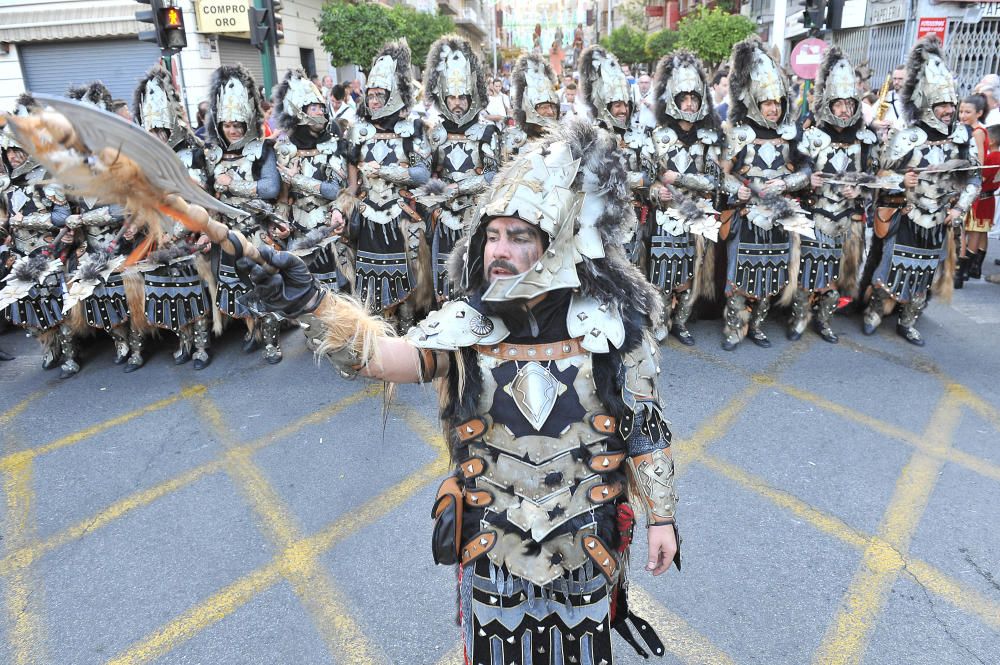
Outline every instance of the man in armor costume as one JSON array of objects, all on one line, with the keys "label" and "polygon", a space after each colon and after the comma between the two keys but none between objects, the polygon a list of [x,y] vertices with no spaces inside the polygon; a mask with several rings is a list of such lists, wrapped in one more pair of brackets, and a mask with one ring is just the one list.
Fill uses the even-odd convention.
[{"label": "man in armor costume", "polygon": [[808,208],[813,216],[815,238],[798,237],[800,252],[797,287],[793,297],[787,335],[789,340],[798,340],[806,329],[810,318],[815,310],[814,329],[820,337],[830,343],[838,343],[838,337],[830,325],[841,295],[854,295],[863,245],[864,200],[860,186],[843,184],[861,174],[871,173],[877,137],[864,123],[855,69],[839,48],[834,46],[826,51],[817,79],[814,95],[815,124],[804,131],[800,150],[809,156],[814,166],[811,182],[813,191]]},{"label": "man in armor costume", "polygon": [[[209,249],[201,237],[190,233],[179,223],[175,223],[141,264],[144,283],[144,313],[140,314],[146,325],[171,331],[178,336],[179,346],[172,356],[178,366],[192,360],[194,369],[200,370],[208,366],[212,360],[209,351],[211,321],[215,318],[210,295],[215,282],[210,262],[203,250]],[[191,178],[203,188],[207,185],[204,147],[184,118],[183,104],[167,70],[157,65],[141,80],[134,93],[132,114],[135,122],[170,146],[186,168]],[[141,362],[141,338],[132,353]],[[133,365],[131,356],[126,370]]]},{"label": "man in armor costume", "polygon": [[344,227],[344,216],[334,203],[343,192],[346,197],[349,180],[349,168],[339,124],[329,119],[327,108],[320,91],[302,69],[289,70],[275,93],[276,117],[277,125],[284,131],[275,144],[278,167],[284,186],[277,210],[288,217],[287,221],[271,219],[269,243],[281,249],[291,249],[308,254],[307,262],[311,270],[327,288],[334,290],[350,289],[351,285],[344,273],[351,276],[353,269],[349,248],[338,238]]},{"label": "man in armor costume", "polygon": [[648,195],[653,175],[656,171],[655,151],[649,129],[642,125],[636,126],[630,120],[635,109],[630,85],[615,56],[600,46],[595,45],[585,49],[580,59],[579,74],[583,97],[593,119],[601,126],[614,134],[625,157],[629,176],[629,187],[633,194],[633,205],[638,225],[632,234],[627,237],[627,252],[633,262],[638,263],[643,253],[643,232],[650,209]]},{"label": "man in armor costume", "polygon": [[437,563],[459,566],[459,597],[466,663],[612,663],[610,629],[615,628],[643,655],[647,654],[626,625],[627,618],[653,653],[663,655],[663,645],[647,623],[632,615],[627,606],[625,565],[635,517],[626,499],[647,516],[648,571],[659,575],[679,560],[670,436],[657,393],[658,351],[649,331],[660,318],[658,293],[626,258],[619,240],[632,215],[627,176],[613,135],[580,121],[567,124],[501,171],[470,216],[470,232],[453,251],[454,298],[411,330],[405,339],[393,339],[388,325],[345,297],[319,291],[301,261],[288,254],[267,252],[267,260],[281,272],[273,276],[258,266],[250,273],[263,302],[304,324],[309,346],[343,371],[394,382],[439,381],[442,420],[456,469],[440,488],[435,504],[434,553]]},{"label": "man in armor costume", "polygon": [[[656,162],[656,178],[649,191],[655,210],[651,225],[646,273],[650,282],[659,289],[664,303],[664,321],[654,331],[661,342],[670,331],[683,345],[694,345],[694,339],[687,326],[694,302],[704,290],[712,297],[712,267],[703,265],[713,253],[713,247],[705,247],[706,237],[691,230],[706,216],[703,209],[712,203],[719,187],[722,134],[714,110],[707,77],[698,59],[689,51],[679,50],[662,58],[657,66],[653,90],[657,125],[652,133]],[[717,238],[718,223],[701,232]],[[688,201],[703,201],[702,209],[684,204]],[[708,286],[702,290],[700,281],[708,281]],[[675,193],[687,200],[678,200]]]},{"label": "man in armor costume", "polygon": [[428,227],[431,237],[431,257],[435,295],[440,300],[447,300],[450,294],[448,263],[453,247],[463,232],[463,213],[474,204],[474,198],[491,183],[498,169],[500,154],[500,132],[493,123],[480,121],[478,117],[488,102],[485,79],[479,60],[466,40],[455,35],[447,35],[434,42],[429,51],[424,78],[424,98],[432,99],[442,119],[427,134],[432,153],[432,170],[434,177],[445,185],[440,195],[444,200],[430,210]]},{"label": "man in armor costume", "polygon": [[[65,288],[64,264],[71,249],[70,239],[65,228],[71,209],[61,186],[49,181],[47,171],[24,151],[9,131],[0,130],[0,158],[3,162],[3,181],[7,182],[0,192],[0,213],[10,252],[7,260],[10,270],[0,296],[0,301],[10,305],[1,305],[3,318],[15,326],[25,329],[40,342],[43,350],[43,369],[50,369],[59,362],[64,335],[61,329]],[[13,111],[14,115],[29,115],[34,102],[29,94],[20,97]]]},{"label": "man in armor costume", "polygon": [[404,41],[387,43],[373,61],[363,104],[349,138],[351,161],[357,168],[356,178],[360,178],[360,203],[352,217],[349,234],[356,252],[354,293],[366,303],[370,309],[394,320],[401,332],[413,325],[416,313],[430,308],[432,297],[429,254],[421,216],[416,209],[409,189],[425,184],[430,176],[430,150],[422,120],[408,117],[414,98],[415,84],[410,77],[410,50]]},{"label": "man in armor costume", "polygon": [[[977,198],[980,191],[979,158],[968,127],[957,121],[958,98],[953,77],[944,64],[940,41],[932,35],[916,43],[907,63],[906,79],[901,94],[908,126],[890,131],[878,156],[880,174],[890,173],[902,178],[902,188],[881,193],[877,201],[873,246],[868,258],[872,272],[870,297],[864,315],[863,333],[873,335],[891,303],[899,303],[897,333],[912,344],[923,347],[924,341],[915,325],[927,299],[938,265],[953,267],[954,253],[948,247],[953,225],[960,223]],[[943,274],[941,284],[952,284],[952,274]]]},{"label": "man in armor costume", "polygon": [[[263,116],[260,94],[253,78],[240,64],[234,66],[224,65],[214,72],[209,95],[210,108],[206,131],[205,155],[208,181],[218,199],[234,207],[244,209],[258,201],[273,202],[280,193],[281,181],[272,143],[263,138],[262,129]],[[218,262],[216,305],[222,313],[246,321],[247,330],[242,350],[248,354],[258,348],[260,338],[264,343],[264,359],[271,363],[280,361],[279,338],[280,322],[276,317],[268,316],[258,321],[254,313],[239,299],[250,289],[241,282],[235,268],[235,258],[224,253],[212,259]],[[245,217],[225,219],[228,226],[252,237],[257,226],[254,216],[248,213]]]},{"label": "man in armor costume", "polygon": [[556,78],[547,60],[536,54],[524,54],[517,59],[511,77],[511,102],[515,124],[505,129],[502,134],[501,143],[501,163],[506,163],[521,152],[529,149],[531,144],[541,139],[545,133],[559,127],[560,109],[560,102],[556,87]]},{"label": "man in armor costume", "polygon": [[762,327],[770,307],[771,299],[790,283],[790,260],[791,238],[788,227],[802,219],[798,203],[786,198],[786,194],[809,188],[811,171],[808,157],[800,151],[800,134],[795,124],[786,80],[757,37],[752,37],[734,46],[730,71],[730,108],[725,154],[721,165],[726,173],[724,183],[732,208],[725,213],[721,236],[727,239],[727,275],[723,349],[734,350],[742,338],[744,326],[748,324],[748,335],[756,345],[766,348],[771,345]]}]

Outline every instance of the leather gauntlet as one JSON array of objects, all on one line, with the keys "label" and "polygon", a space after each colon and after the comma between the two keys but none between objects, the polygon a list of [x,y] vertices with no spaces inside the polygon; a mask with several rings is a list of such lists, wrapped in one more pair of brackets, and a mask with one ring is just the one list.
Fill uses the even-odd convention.
[{"label": "leather gauntlet", "polygon": [[674,466],[672,458],[666,453],[667,449],[656,449],[649,453],[629,457],[629,466],[634,483],[638,490],[639,498],[647,517],[647,526],[655,526],[675,524],[675,513],[677,498],[674,488]]},{"label": "leather gauntlet", "polygon": [[321,318],[311,313],[298,317],[299,324],[303,324],[307,347],[314,353],[323,357],[333,364],[345,378],[355,378],[365,364],[360,354],[354,346],[349,343],[339,348],[333,348],[327,342],[327,329]]}]

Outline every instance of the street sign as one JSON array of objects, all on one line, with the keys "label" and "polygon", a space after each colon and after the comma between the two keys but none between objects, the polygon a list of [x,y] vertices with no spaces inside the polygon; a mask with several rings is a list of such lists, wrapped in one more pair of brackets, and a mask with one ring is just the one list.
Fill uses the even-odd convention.
[{"label": "street sign", "polygon": [[790,65],[795,74],[804,80],[813,80],[817,75],[825,52],[829,46],[825,41],[817,38],[807,38],[797,43],[790,56]]},{"label": "street sign", "polygon": [[249,0],[196,0],[195,5],[197,20],[197,31],[201,33],[218,34],[216,33],[250,32],[250,27],[248,17]]},{"label": "street sign", "polygon": [[936,34],[944,47],[947,30],[947,18],[941,17],[921,17],[919,20],[916,38],[918,41],[924,37],[931,34]]}]

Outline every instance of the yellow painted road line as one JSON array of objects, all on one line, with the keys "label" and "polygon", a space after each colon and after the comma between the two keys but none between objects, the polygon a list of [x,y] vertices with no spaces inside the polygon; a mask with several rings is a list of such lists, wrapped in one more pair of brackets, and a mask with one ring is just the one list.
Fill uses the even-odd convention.
[{"label": "yellow painted road line", "polygon": [[676,474],[680,475],[692,461],[699,459],[709,445],[725,436],[733,426],[738,418],[749,406],[752,401],[760,392],[762,388],[762,384],[758,382],[753,382],[735,396],[694,433],[691,437],[678,440],[676,444],[671,446],[676,465]]},{"label": "yellow painted road line", "polygon": [[[944,463],[942,455],[929,455],[917,450],[902,471],[878,531],[878,538],[872,540],[862,556],[862,561],[820,646],[814,655],[813,663],[825,665],[847,665],[860,663],[887,598],[906,562],[909,545],[923,515]],[[932,414],[925,436],[943,455],[951,445],[953,433],[961,415],[955,396],[957,386],[949,385]]]},{"label": "yellow painted road line", "polygon": [[668,609],[648,592],[633,581],[628,590],[629,607],[638,615],[649,621],[663,642],[667,652],[671,653],[684,663],[692,665],[731,665],[735,662],[726,652],[713,644],[707,638],[697,631],[679,616]]},{"label": "yellow painted road line", "polygon": [[[8,640],[16,665],[29,665],[46,661],[42,617],[39,609],[42,603],[41,588],[29,569],[21,569],[6,577],[5,608],[10,628]],[[3,523],[3,540],[8,549],[20,546],[31,538],[33,531],[33,460],[28,458],[3,470],[3,485],[6,502],[7,519]]]},{"label": "yellow painted road line", "polygon": [[207,388],[203,385],[195,385],[184,388],[178,393],[145,406],[94,425],[46,444],[26,449],[0,458],[0,472],[5,470],[27,458],[33,458],[76,444],[104,431],[118,426],[145,415],[165,408],[183,399],[188,399],[203,394]]},{"label": "yellow painted road line", "polygon": [[461,640],[460,640],[437,661],[436,665],[464,665],[463,661],[464,651],[464,646]]},{"label": "yellow painted road line", "polygon": [[975,615],[994,630],[1000,631],[1000,604],[965,584],[958,581],[943,573],[924,561],[909,559],[906,564],[905,570],[923,587],[928,591],[946,600],[962,611]]},{"label": "yellow painted road line", "polygon": [[0,427],[5,429],[29,406],[48,391],[44,389],[40,389],[30,394],[15,405],[0,415]]}]

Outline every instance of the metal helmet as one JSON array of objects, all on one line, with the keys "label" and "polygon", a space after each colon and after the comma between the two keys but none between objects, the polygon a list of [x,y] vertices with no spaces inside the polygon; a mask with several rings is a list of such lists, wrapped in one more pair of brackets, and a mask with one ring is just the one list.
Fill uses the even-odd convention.
[{"label": "metal helmet", "polygon": [[[206,123],[206,136],[224,146],[231,151],[239,150],[247,144],[261,137],[263,116],[260,93],[252,76],[240,63],[233,66],[223,65],[214,71],[210,91],[210,121]],[[242,122],[246,127],[244,135],[241,139],[230,144],[222,134],[221,127],[223,122]]]},{"label": "metal helmet", "polygon": [[[10,128],[2,128],[0,132],[0,157],[3,163],[3,169],[0,169],[0,184],[3,179],[3,170],[7,170],[6,178],[13,180],[31,171],[39,165],[17,140]],[[29,91],[19,96],[12,111],[12,115],[26,117],[41,108]],[[11,148],[20,150],[25,153],[26,158],[23,164],[15,169],[11,169],[7,159],[6,151]]]},{"label": "metal helmet", "polygon": [[[733,125],[747,118],[762,127],[774,129],[790,119],[788,92],[788,85],[781,70],[765,49],[758,37],[752,36],[734,46],[730,68],[730,94],[731,106],[729,118]],[[759,106],[767,100],[779,101],[783,108],[781,116],[777,122],[771,122],[764,119]]]},{"label": "metal helmet", "polygon": [[[432,99],[441,115],[461,127],[474,120],[488,102],[485,80],[481,65],[467,40],[456,35],[445,35],[433,43],[429,50],[424,76],[424,96]],[[469,108],[462,114],[457,116],[448,109],[447,100],[448,96],[466,96],[469,101]]]},{"label": "metal helmet", "polygon": [[133,97],[133,119],[148,132],[158,129],[166,130],[169,134],[167,142],[173,149],[183,142],[191,142],[195,139],[184,117],[183,104],[177,91],[173,84],[170,73],[160,65],[156,65],[149,71],[136,88]]},{"label": "metal helmet", "polygon": [[368,107],[367,95],[361,108],[362,115],[374,119],[386,117],[411,107],[413,103],[414,84],[411,78],[411,52],[405,39],[387,43],[374,59],[367,80],[367,91],[375,88],[387,90],[388,96],[382,108],[374,112]]},{"label": "metal helmet", "polygon": [[107,87],[101,81],[95,81],[85,85],[77,86],[71,86],[68,90],[66,94],[68,98],[90,104],[106,111],[110,111],[113,103],[113,98]]},{"label": "metal helmet", "polygon": [[933,129],[945,134],[950,134],[957,119],[957,113],[953,115],[952,121],[948,126],[934,115],[934,106],[944,103],[950,103],[957,106],[959,101],[954,78],[944,63],[940,41],[936,35],[929,35],[916,44],[911,52],[907,63],[906,78],[901,94],[905,114],[909,123],[923,122]]},{"label": "metal helmet", "polygon": [[[709,80],[699,60],[692,52],[685,50],[678,50],[662,58],[657,65],[653,84],[656,108],[656,117],[660,122],[667,117],[694,123],[705,119],[712,111],[712,105]],[[702,101],[696,112],[682,112],[677,103],[678,98],[686,94],[694,94]]]},{"label": "metal helmet", "polygon": [[[549,64],[539,54],[527,54],[518,57],[511,78],[511,103],[516,114],[524,116],[516,118],[520,123],[536,125],[545,129],[552,129],[558,126],[559,106],[559,98],[556,92],[555,76]],[[556,111],[556,119],[542,117],[537,111],[537,107],[544,103],[554,104]]]},{"label": "metal helmet", "polygon": [[[274,99],[277,110],[276,121],[279,127],[290,131],[297,126],[325,127],[329,121],[326,112],[326,104],[321,91],[310,79],[302,68],[288,70],[283,80],[274,93]],[[324,116],[311,116],[306,113],[306,106],[318,104],[324,108]]]},{"label": "metal helmet", "polygon": [[[579,74],[584,99],[590,108],[592,116],[609,127],[614,127],[627,130],[633,109],[633,104],[631,92],[627,77],[622,70],[616,57],[600,46],[595,45],[584,50],[580,57]],[[625,121],[620,121],[611,115],[608,106],[616,101],[628,104],[629,116]]]},{"label": "metal helmet", "polygon": [[[832,46],[826,51],[816,80],[814,112],[818,123],[841,128],[851,127],[856,124],[862,115],[861,98],[857,88],[857,77],[854,67],[838,47]],[[848,119],[840,119],[833,114],[832,104],[839,99],[854,101],[854,112]]]}]

